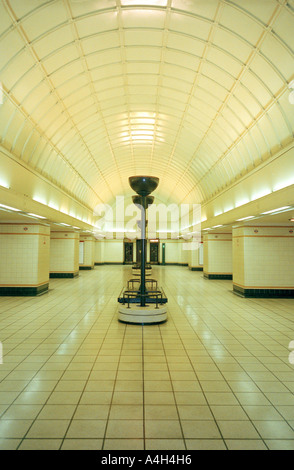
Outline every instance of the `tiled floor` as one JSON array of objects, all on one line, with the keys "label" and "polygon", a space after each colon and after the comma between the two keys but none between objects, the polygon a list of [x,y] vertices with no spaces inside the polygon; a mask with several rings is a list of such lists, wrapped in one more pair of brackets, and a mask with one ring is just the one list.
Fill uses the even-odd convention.
[{"label": "tiled floor", "polygon": [[242,299],[232,294],[232,282],[224,280],[204,280],[201,272],[192,272],[184,267],[153,267],[153,276],[159,279],[168,297],[168,322],[160,325],[126,325],[117,321],[117,297],[127,278],[131,277],[131,268],[120,266],[98,266],[92,271],[82,271],[77,279],[51,279],[49,293],[36,298],[0,297],[0,340],[3,344],[3,363],[0,367],[0,449],[144,449],[148,450],[237,449],[294,449],[294,365],[289,363],[289,342],[294,339],[294,299]]}]

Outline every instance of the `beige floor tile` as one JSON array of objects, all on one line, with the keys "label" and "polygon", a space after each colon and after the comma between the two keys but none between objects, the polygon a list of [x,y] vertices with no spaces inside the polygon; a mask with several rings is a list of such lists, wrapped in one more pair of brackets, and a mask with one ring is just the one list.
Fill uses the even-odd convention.
[{"label": "beige floor tile", "polygon": [[294,450],[294,440],[288,439],[285,440],[281,439],[272,439],[268,440],[265,440],[265,444],[266,444],[269,450]]},{"label": "beige floor tile", "polygon": [[175,404],[175,400],[173,392],[157,391],[145,391],[144,396],[146,406],[147,405],[171,405]]},{"label": "beige floor tile", "polygon": [[103,419],[107,419],[109,413],[110,405],[111,404],[79,404],[75,409],[75,413],[73,417],[75,419],[98,419],[96,420]]},{"label": "beige floor tile", "polygon": [[4,438],[0,438],[0,450],[16,450],[21,442],[21,439],[16,439],[10,438],[6,439]]},{"label": "beige floor tile", "polygon": [[237,405],[239,404],[237,399],[233,393],[229,392],[207,392],[206,391],[205,396],[209,405]]},{"label": "beige floor tile", "polygon": [[143,420],[109,420],[107,426],[106,435],[106,439],[111,439],[115,438],[122,439],[132,439],[136,438],[141,439],[143,438]]},{"label": "beige floor tile", "polygon": [[220,439],[221,437],[220,433],[217,426],[214,421],[208,420],[182,420],[181,422],[185,439]]},{"label": "beige floor tile", "polygon": [[244,420],[240,421],[236,421],[230,420],[231,421],[218,420],[217,423],[224,439],[260,439],[260,436],[257,431],[253,424],[249,421]]},{"label": "beige floor tile", "polygon": [[115,391],[117,392],[121,391],[122,392],[133,391],[138,392],[142,392],[143,390],[143,380],[129,380],[131,381],[125,380],[116,380],[115,383]]},{"label": "beige floor tile", "polygon": [[52,405],[55,404],[65,405],[68,404],[77,404],[81,396],[82,392],[80,391],[66,391],[68,392],[62,391],[53,391],[48,399],[47,403]]},{"label": "beige floor tile", "polygon": [[102,449],[103,441],[103,439],[87,439],[83,438],[83,439],[66,438],[62,443],[61,450],[91,450],[93,451]]},{"label": "beige floor tile", "polygon": [[32,419],[36,418],[36,417],[42,408],[42,405],[20,405],[14,404],[16,405],[11,405],[1,417],[1,419]]},{"label": "beige floor tile", "polygon": [[112,392],[83,392],[80,398],[80,402],[78,403],[85,405],[89,404],[90,405],[94,405],[98,404],[103,405],[110,404],[112,399]]},{"label": "beige floor tile", "polygon": [[78,439],[86,438],[84,439],[91,439],[102,438],[104,437],[105,429],[107,421],[105,420],[96,420],[92,419],[88,420],[84,419],[80,420],[75,418],[70,424],[66,434],[67,439],[73,438]]},{"label": "beige floor tile", "polygon": [[286,422],[280,421],[260,421],[254,420],[253,423],[256,428],[260,434],[262,438],[267,439],[294,439],[294,430]]},{"label": "beige floor tile", "polygon": [[211,412],[209,407],[206,405],[180,405],[179,404],[178,409],[179,416],[181,420],[213,420],[214,418]]},{"label": "beige floor tile", "polygon": [[90,380],[86,383],[85,387],[85,391],[111,391],[113,390],[115,383],[115,381],[113,380]]},{"label": "beige floor tile", "polygon": [[180,391],[182,392],[175,392],[175,400],[178,405],[206,405],[207,403],[205,396],[202,392],[186,392]]},{"label": "beige floor tile", "polygon": [[59,450],[62,443],[62,439],[28,439],[28,438],[23,440],[18,448],[20,450]]},{"label": "beige floor tile", "polygon": [[43,407],[38,416],[38,419],[71,419],[74,413],[75,413],[76,405],[72,404],[48,404]]},{"label": "beige floor tile", "polygon": [[134,404],[139,405],[143,404],[143,392],[131,391],[124,392],[118,391],[113,392],[112,404],[117,405],[129,405]]},{"label": "beige floor tile", "polygon": [[131,420],[135,419],[136,420],[142,420],[143,418],[143,405],[115,405],[113,404],[110,409],[109,415],[109,419],[112,420],[116,420],[120,419],[127,420]]},{"label": "beige floor tile", "polygon": [[86,384],[86,381],[82,381],[74,380],[73,381],[67,380],[60,380],[56,386],[55,389],[56,392],[67,392],[82,391],[84,388]]},{"label": "beige floor tile", "polygon": [[160,420],[145,420],[145,435],[146,439],[179,439],[183,437],[181,428],[179,420],[166,420],[168,419]]},{"label": "beige floor tile", "polygon": [[146,405],[145,408],[145,419],[148,420],[162,420],[167,419],[177,420],[178,418],[178,411],[176,406],[174,405]]},{"label": "beige floor tile", "polygon": [[24,436],[30,427],[33,421],[34,420],[28,419],[23,419],[19,420],[13,419],[8,420],[6,419],[1,419],[0,422],[0,439],[5,438],[20,438],[24,437]]},{"label": "beige floor tile", "polygon": [[203,439],[199,438],[201,439],[186,439],[185,441],[187,449],[188,450],[226,450],[226,446],[223,440],[221,439]]},{"label": "beige floor tile", "polygon": [[182,439],[171,438],[173,439],[146,439],[145,449],[148,450],[160,450],[164,451],[168,450],[175,451],[180,450],[184,450],[186,449],[185,445],[185,441]]},{"label": "beige floor tile", "polygon": [[14,402],[14,404],[27,404],[25,405],[34,404],[45,404],[49,397],[51,393],[50,391],[40,392],[29,392],[25,391],[18,395],[18,396]]},{"label": "beige floor tile", "polygon": [[130,451],[143,450],[144,448],[144,439],[134,439],[130,438],[126,439],[117,439],[113,438],[115,439],[105,439],[103,447],[103,450],[132,450]]},{"label": "beige floor tile", "polygon": [[163,391],[172,392],[173,388],[172,387],[172,382],[168,380],[162,380],[164,381],[156,380],[148,380],[144,381],[144,388],[145,392],[152,391]]}]

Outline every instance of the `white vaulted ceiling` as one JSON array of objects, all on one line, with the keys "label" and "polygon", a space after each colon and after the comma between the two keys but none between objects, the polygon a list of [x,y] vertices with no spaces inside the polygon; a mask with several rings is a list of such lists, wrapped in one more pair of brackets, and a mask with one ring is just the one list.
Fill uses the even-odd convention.
[{"label": "white vaulted ceiling", "polygon": [[163,202],[203,203],[257,167],[293,140],[294,114],[288,99],[290,82],[293,78],[294,22],[294,0],[0,0],[0,74],[3,91],[3,102],[0,108],[0,133],[2,146],[35,171],[91,209],[101,202],[112,204],[116,195],[129,195],[128,176],[148,174],[161,178],[157,194]]}]

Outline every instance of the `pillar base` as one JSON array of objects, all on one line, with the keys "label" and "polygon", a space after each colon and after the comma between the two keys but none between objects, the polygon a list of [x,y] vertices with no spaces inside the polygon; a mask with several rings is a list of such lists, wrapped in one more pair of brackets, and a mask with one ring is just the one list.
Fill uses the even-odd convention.
[{"label": "pillar base", "polygon": [[250,288],[234,285],[233,286],[233,293],[244,298],[294,298],[294,289],[272,288],[256,288],[250,287]]},{"label": "pillar base", "polygon": [[153,324],[164,323],[167,319],[167,308],[166,306],[155,308],[154,305],[148,305],[144,307],[135,304],[131,304],[129,308],[124,306],[120,306],[118,310],[118,319],[120,322],[132,324]]},{"label": "pillar base", "polygon": [[37,286],[1,286],[0,289],[0,296],[39,296],[44,294],[48,292],[49,284],[50,283],[48,283]]},{"label": "pillar base", "polygon": [[204,278],[207,279],[224,279],[231,280],[233,279],[233,275],[232,274],[222,273],[203,273]]},{"label": "pillar base", "polygon": [[77,277],[79,276],[79,272],[50,272],[49,278],[72,278]]}]

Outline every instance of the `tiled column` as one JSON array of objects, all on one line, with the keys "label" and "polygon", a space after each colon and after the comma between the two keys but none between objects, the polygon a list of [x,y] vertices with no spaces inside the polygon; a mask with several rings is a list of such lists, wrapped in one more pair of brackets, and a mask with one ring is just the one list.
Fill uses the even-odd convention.
[{"label": "tiled column", "polygon": [[196,243],[196,242],[192,245],[192,249],[189,252],[189,269],[193,271],[203,271],[203,244],[202,242]]},{"label": "tiled column", "polygon": [[294,297],[294,234],[293,227],[287,226],[242,226],[233,229],[233,288],[234,292],[245,297]]},{"label": "tiled column", "polygon": [[83,243],[83,260],[79,262],[79,269],[81,270],[92,269],[94,268],[95,260],[94,262],[95,256],[95,239],[93,236],[81,235],[79,241],[80,244]]},{"label": "tiled column", "polygon": [[25,224],[0,224],[0,295],[19,296],[32,296],[39,295],[48,291],[49,281],[49,261],[50,239],[50,230],[49,226],[31,223]]},{"label": "tiled column", "polygon": [[53,231],[50,235],[50,277],[72,278],[78,276],[79,272],[79,234],[74,232],[65,232],[59,231],[55,232]]},{"label": "tiled column", "polygon": [[232,279],[232,237],[231,233],[211,233],[204,235],[204,244],[203,267],[203,273],[205,278],[210,279]]}]

